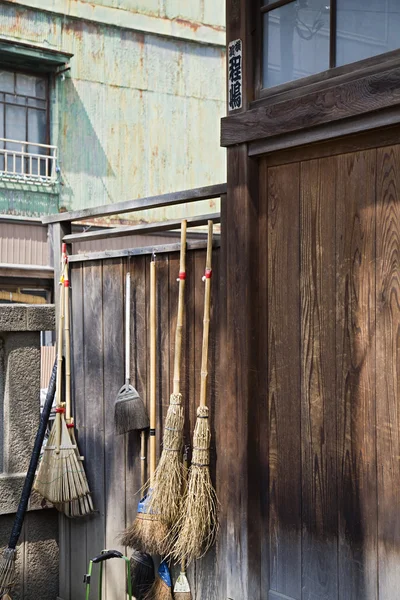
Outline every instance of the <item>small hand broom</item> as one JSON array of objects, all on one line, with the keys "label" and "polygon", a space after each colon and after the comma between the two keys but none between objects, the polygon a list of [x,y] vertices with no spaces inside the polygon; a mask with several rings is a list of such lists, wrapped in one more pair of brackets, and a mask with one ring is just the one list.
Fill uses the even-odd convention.
[{"label": "small hand broom", "polygon": [[[154,563],[152,557],[147,553],[140,552],[139,550],[133,550],[130,561],[131,571],[131,582],[132,592],[136,599],[137,600],[143,600],[144,596],[151,588],[154,582],[155,578]],[[142,489],[144,489],[146,482],[146,435],[145,430],[141,430],[141,481]]]},{"label": "small hand broom", "polygon": [[206,268],[204,277],[205,285],[204,318],[201,371],[200,404],[197,411],[197,418],[193,440],[193,451],[192,462],[189,473],[187,492],[183,502],[182,512],[174,529],[178,536],[171,554],[177,560],[189,564],[192,560],[197,559],[204,555],[214,542],[218,528],[218,517],[217,512],[218,502],[209,472],[211,435],[208,421],[209,410],[206,404],[206,399],[208,372],[208,350],[210,314],[212,246],[213,222],[208,221],[208,234]]},{"label": "small hand broom", "polygon": [[168,534],[168,527],[161,514],[156,513],[150,509],[150,504],[156,466],[156,343],[156,281],[155,260],[150,262],[150,487],[146,496],[139,501],[137,514],[134,523],[121,535],[121,544],[151,554],[165,554]]},{"label": "small hand broom", "polygon": [[130,310],[131,286],[130,271],[126,275],[125,321],[125,384],[120,388],[115,405],[115,425],[118,434],[123,434],[133,430],[143,430],[149,428],[149,418],[144,404],[137,391],[130,383]]},{"label": "small hand broom", "polygon": [[[63,244],[62,249],[64,268],[64,316],[65,346],[65,368],[66,424],[70,435],[71,441],[75,448],[77,460],[81,462],[82,466],[81,477],[82,481],[81,486],[88,486],[83,465],[84,458],[80,455],[75,436],[74,421],[72,417],[71,404],[71,343],[70,320],[69,289],[70,291],[68,260],[66,249],[66,244]],[[90,492],[70,502],[58,505],[56,505],[56,508],[70,518],[85,516],[94,512],[93,504]]]},{"label": "small hand broom", "polygon": [[175,524],[180,509],[182,486],[182,468],[181,453],[183,444],[184,410],[180,388],[180,374],[184,305],[186,270],[185,258],[186,254],[186,232],[187,222],[183,221],[181,227],[181,239],[179,281],[179,288],[178,311],[175,338],[175,352],[173,386],[173,392],[170,398],[170,402],[165,421],[162,454],[155,473],[150,503],[150,510],[162,515],[169,528]]},{"label": "small hand broom", "polygon": [[50,502],[56,505],[64,504],[88,494],[89,490],[81,462],[77,456],[76,445],[72,443],[65,419],[65,409],[61,402],[62,376],[62,349],[64,314],[64,275],[61,279],[59,332],[58,341],[58,363],[56,389],[56,418],[48,439],[33,487],[38,493]]},{"label": "small hand broom", "polygon": [[144,598],[144,600],[173,600],[172,589],[172,584],[170,572],[166,562],[162,561],[160,564],[158,571],[158,575],[151,589],[148,593]]},{"label": "small hand broom", "polygon": [[46,398],[41,417],[32,453],[19,504],[12,530],[9,541],[8,547],[4,550],[3,555],[0,560],[0,598],[9,598],[8,593],[12,588],[15,582],[15,567],[16,547],[21,531],[31,492],[33,482],[48,422],[55,394],[56,384],[57,360],[54,365],[47,392]]}]

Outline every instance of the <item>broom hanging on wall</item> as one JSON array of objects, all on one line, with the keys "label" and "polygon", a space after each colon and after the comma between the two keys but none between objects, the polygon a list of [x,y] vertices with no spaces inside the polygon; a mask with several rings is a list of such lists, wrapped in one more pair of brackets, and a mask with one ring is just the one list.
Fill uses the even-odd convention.
[{"label": "broom hanging on wall", "polygon": [[33,487],[36,491],[50,502],[56,505],[64,504],[88,494],[89,490],[86,479],[83,475],[83,469],[81,461],[77,457],[76,445],[72,443],[65,419],[65,408],[62,402],[62,354],[64,319],[64,275],[61,276],[58,345],[57,363],[58,361],[56,389],[56,418],[50,433]]},{"label": "broom hanging on wall", "polygon": [[150,509],[152,489],[156,467],[156,271],[155,260],[151,260],[150,265],[150,487],[146,496],[139,501],[137,514],[134,523],[121,535],[121,544],[139,550],[146,553],[163,555],[165,553],[168,533],[168,528],[161,514],[156,513]]},{"label": "broom hanging on wall", "polygon": [[213,222],[208,221],[208,233],[206,267],[203,279],[205,283],[204,317],[201,372],[200,404],[197,411],[197,419],[194,433],[192,462],[189,473],[187,494],[184,499],[181,515],[174,529],[177,533],[177,538],[172,553],[173,557],[180,562],[186,561],[186,564],[203,556],[214,542],[218,528],[218,518],[217,514],[218,500],[211,480],[209,468],[210,460],[210,445],[211,435],[209,425],[209,410],[206,405],[208,370],[208,355],[212,264],[212,248]]},{"label": "broom hanging on wall", "polygon": [[15,582],[15,567],[16,547],[21,531],[31,492],[33,482],[50,414],[54,399],[56,387],[57,360],[53,367],[40,422],[33,449],[18,508],[9,541],[8,547],[4,550],[3,555],[0,560],[0,598],[6,598],[6,594],[10,592]]},{"label": "broom hanging on wall", "polygon": [[[187,578],[186,566],[186,562],[184,559],[181,564],[181,571],[179,576],[175,584],[173,594],[175,600],[192,600],[192,596],[189,582]],[[184,471],[183,480],[183,487],[182,492],[185,497],[187,488],[188,464],[187,450],[185,449],[183,460],[183,467]]]},{"label": "broom hanging on wall", "polygon": [[165,421],[163,441],[163,448],[160,460],[155,473],[150,503],[150,510],[163,516],[168,527],[172,526],[176,521],[180,509],[182,489],[182,468],[181,453],[183,444],[184,410],[180,388],[180,372],[182,349],[182,341],[186,269],[186,234],[187,222],[182,220],[181,231],[181,244],[180,255],[178,311],[175,338],[175,351],[173,385],[173,392],[170,398],[170,402]]},{"label": "broom hanging on wall", "polygon": [[[65,388],[66,402],[65,406],[66,412],[66,422],[72,443],[75,447],[77,460],[81,462],[82,470],[80,474],[82,479],[81,484],[83,488],[88,485],[83,465],[83,457],[80,455],[75,436],[74,420],[72,416],[71,405],[71,346],[69,290],[70,290],[68,257],[66,249],[66,244],[63,244],[62,250],[64,269],[64,312],[65,318],[64,322],[65,338]],[[85,516],[94,512],[93,504],[90,492],[80,497],[67,503],[55,506],[69,518]]]}]

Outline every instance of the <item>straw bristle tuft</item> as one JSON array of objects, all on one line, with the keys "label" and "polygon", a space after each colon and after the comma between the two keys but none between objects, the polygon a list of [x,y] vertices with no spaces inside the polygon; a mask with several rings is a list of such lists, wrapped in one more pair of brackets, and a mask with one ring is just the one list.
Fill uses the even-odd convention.
[{"label": "straw bristle tuft", "polygon": [[0,560],[0,598],[3,598],[11,589],[15,583],[15,565],[16,549],[6,548]]},{"label": "straw bristle tuft", "polygon": [[144,600],[173,600],[172,589],[159,577],[157,577],[152,587],[149,592],[145,595]]},{"label": "straw bristle tuft", "polygon": [[209,471],[209,450],[211,436],[208,423],[208,408],[199,406],[194,435],[192,464],[189,471],[188,486],[184,500],[181,515],[173,531],[177,537],[171,554],[178,561],[184,561],[188,564],[195,559],[201,558],[214,543],[218,529],[218,502]]},{"label": "straw bristle tuft", "polygon": [[192,600],[192,596],[191,592],[174,592],[174,600]]},{"label": "straw bristle tuft", "polygon": [[[118,434],[123,434],[133,430],[141,430],[149,428],[149,418],[144,404],[137,391],[131,386],[128,388],[125,385],[120,391],[121,397],[117,398],[115,405],[115,426]],[[127,388],[130,391],[125,391]]]},{"label": "straw bristle tuft", "polygon": [[170,526],[175,523],[179,513],[181,505],[181,497],[183,470],[181,459],[181,453],[183,442],[184,413],[181,394],[171,394],[170,403],[166,416],[163,441],[163,449],[160,460],[155,473],[151,497],[149,504],[149,512],[153,512],[162,515],[164,521]]},{"label": "straw bristle tuft", "polygon": [[135,520],[131,526],[125,530],[120,539],[122,545],[134,548],[142,552],[152,554],[158,554],[162,555],[166,553],[166,547],[168,535],[168,527],[161,519],[159,515],[143,513],[137,513]]},{"label": "straw bristle tuft", "polygon": [[141,600],[151,588],[155,580],[155,573],[153,559],[149,554],[140,552],[136,550],[134,550],[130,559],[131,573],[132,593],[137,600]]},{"label": "straw bristle tuft", "polygon": [[82,461],[78,458],[76,446],[72,442],[64,418],[60,418],[61,436],[61,441],[58,453],[56,450],[57,438],[57,422],[53,425],[34,484],[33,488],[46,499],[53,504],[64,504],[90,493]]}]

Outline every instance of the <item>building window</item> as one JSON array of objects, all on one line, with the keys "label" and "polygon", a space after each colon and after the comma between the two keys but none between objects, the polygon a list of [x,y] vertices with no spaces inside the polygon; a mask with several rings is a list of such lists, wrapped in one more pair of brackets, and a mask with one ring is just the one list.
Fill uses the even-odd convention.
[{"label": "building window", "polygon": [[44,182],[51,179],[53,167],[52,147],[48,145],[49,139],[48,120],[48,79],[46,75],[30,74],[5,70],[0,70],[0,177],[14,180],[37,181],[41,180]]},{"label": "building window", "polygon": [[337,66],[341,66],[390,51],[400,47],[400,0],[264,0],[261,10],[263,14],[263,87],[268,88],[309,76]]}]

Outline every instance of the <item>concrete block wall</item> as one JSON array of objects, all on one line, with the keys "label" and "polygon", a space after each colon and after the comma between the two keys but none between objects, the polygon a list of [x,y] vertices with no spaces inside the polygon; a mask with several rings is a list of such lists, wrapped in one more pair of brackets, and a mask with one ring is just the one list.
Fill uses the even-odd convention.
[{"label": "concrete block wall", "polygon": [[[0,305],[0,552],[7,545],[31,453],[40,417],[39,403],[40,391],[40,330],[54,330],[55,318],[54,306],[8,305]],[[57,597],[58,585],[58,515],[54,509],[41,509],[41,498],[32,496],[18,547],[17,568],[18,577],[16,587],[12,596],[14,600],[53,600]]]}]

